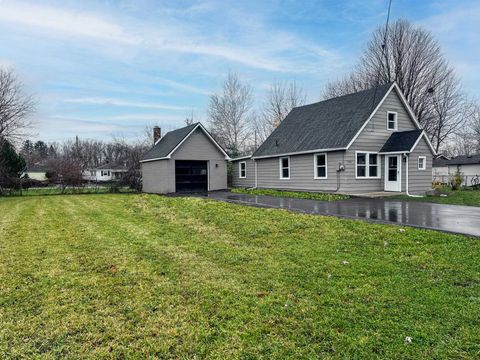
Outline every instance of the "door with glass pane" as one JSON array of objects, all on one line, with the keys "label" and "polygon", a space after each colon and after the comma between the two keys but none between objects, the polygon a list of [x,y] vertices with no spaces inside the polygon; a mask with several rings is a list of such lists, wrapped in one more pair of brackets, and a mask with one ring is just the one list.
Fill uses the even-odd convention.
[{"label": "door with glass pane", "polygon": [[386,155],[385,158],[385,191],[401,191],[401,155]]}]

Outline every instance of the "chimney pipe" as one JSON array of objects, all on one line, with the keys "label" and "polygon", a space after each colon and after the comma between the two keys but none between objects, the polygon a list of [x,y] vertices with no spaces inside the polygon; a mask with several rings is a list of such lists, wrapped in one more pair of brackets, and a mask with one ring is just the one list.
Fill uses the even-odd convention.
[{"label": "chimney pipe", "polygon": [[153,136],[154,144],[158,143],[157,142],[161,137],[161,128],[158,126],[154,126],[153,131]]}]

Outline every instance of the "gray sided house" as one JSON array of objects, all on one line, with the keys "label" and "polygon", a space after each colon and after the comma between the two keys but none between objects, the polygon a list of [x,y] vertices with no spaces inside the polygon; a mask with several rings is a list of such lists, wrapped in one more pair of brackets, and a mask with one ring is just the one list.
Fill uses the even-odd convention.
[{"label": "gray sided house", "polygon": [[359,193],[389,191],[420,195],[431,189],[432,159],[435,152],[428,138],[422,129],[396,83],[389,83],[376,88],[335,98],[312,104],[294,108],[280,125],[255,152],[252,156],[233,159],[233,185],[237,187],[250,187],[313,191],[322,191],[354,194]]},{"label": "gray sided house", "polygon": [[227,189],[227,162],[229,158],[227,154],[199,122],[170,132],[161,138],[160,128],[154,129],[154,135],[158,137],[154,145],[144,156],[141,161],[143,184],[143,191],[150,193],[198,192]]}]

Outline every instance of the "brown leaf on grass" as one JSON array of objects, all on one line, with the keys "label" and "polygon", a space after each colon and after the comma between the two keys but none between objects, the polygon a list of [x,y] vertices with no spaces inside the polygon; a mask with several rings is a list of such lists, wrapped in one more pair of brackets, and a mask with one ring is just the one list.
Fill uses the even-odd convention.
[{"label": "brown leaf on grass", "polygon": [[266,296],[268,294],[265,292],[258,292],[257,295],[257,297],[262,298]]},{"label": "brown leaf on grass", "polygon": [[115,265],[113,264],[109,266],[109,271],[112,273],[116,273],[117,271],[117,269]]}]

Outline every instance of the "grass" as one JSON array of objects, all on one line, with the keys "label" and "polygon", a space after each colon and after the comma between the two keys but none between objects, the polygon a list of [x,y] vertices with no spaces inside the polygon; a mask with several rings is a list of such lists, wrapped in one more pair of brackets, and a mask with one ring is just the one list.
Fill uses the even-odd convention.
[{"label": "grass", "polygon": [[0,198],[0,358],[148,358],[213,359],[412,358],[480,358],[480,268],[478,239],[426,230],[366,223],[358,221],[291,213],[283,210],[254,208],[196,198],[174,198],[149,195],[101,195],[13,197]]},{"label": "grass", "polygon": [[[63,190],[59,187],[55,187],[49,186],[50,187],[38,188],[34,188],[10,191],[7,196],[28,196],[51,195],[57,195],[80,194],[103,194],[112,192],[112,188],[108,186],[86,187],[68,187]],[[136,191],[126,186],[123,186],[116,189],[120,193],[132,193]]]},{"label": "grass", "polygon": [[234,188],[230,190],[233,193],[246,194],[261,195],[265,195],[279,197],[283,197],[296,198],[318,200],[327,201],[331,201],[344,200],[350,197],[346,195],[335,194],[329,193],[305,192],[298,191],[287,191],[268,189],[252,189],[238,188]]},{"label": "grass", "polygon": [[474,190],[470,189],[466,190],[448,190],[442,189],[442,191],[446,193],[447,196],[437,196],[413,197],[409,197],[405,195],[400,195],[388,198],[395,199],[399,199],[411,201],[430,202],[444,204],[475,206],[480,207],[480,190]]}]

